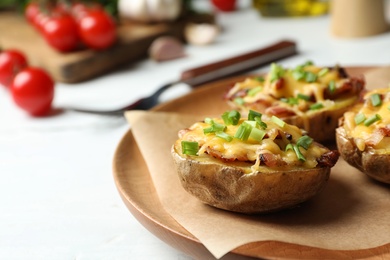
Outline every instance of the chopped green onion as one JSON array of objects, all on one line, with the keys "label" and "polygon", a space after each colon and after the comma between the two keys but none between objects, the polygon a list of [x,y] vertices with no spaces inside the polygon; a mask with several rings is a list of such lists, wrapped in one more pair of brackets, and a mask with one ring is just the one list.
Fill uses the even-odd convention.
[{"label": "chopped green onion", "polygon": [[293,97],[288,97],[290,98],[282,98],[280,99],[281,101],[291,105],[295,105],[298,104],[298,99]]},{"label": "chopped green onion", "polygon": [[260,82],[264,82],[265,81],[264,77],[260,76],[259,77],[255,77],[254,79]]},{"label": "chopped green onion", "polygon": [[293,97],[289,97],[291,98],[288,98],[288,103],[292,105],[294,105],[298,104],[298,99]]},{"label": "chopped green onion", "polygon": [[306,82],[311,83],[316,81],[317,79],[317,75],[311,72],[306,72],[305,78]]},{"label": "chopped green onion", "polygon": [[305,78],[305,74],[307,74],[303,71],[299,70],[295,70],[292,72],[292,76],[293,76],[296,81],[297,79],[297,81]]},{"label": "chopped green onion", "polygon": [[222,131],[219,131],[215,133],[217,137],[221,138],[227,141],[228,142],[232,141],[233,139],[234,138],[230,135]]},{"label": "chopped green onion", "polygon": [[389,111],[390,109],[390,105],[386,108],[388,108]]},{"label": "chopped green onion", "polygon": [[273,115],[271,118],[272,121],[280,127],[283,128],[285,126],[285,122],[281,119]]},{"label": "chopped green onion", "polygon": [[248,139],[252,129],[252,127],[251,125],[244,122],[238,128],[234,136],[236,138],[245,141]]},{"label": "chopped green onion", "polygon": [[294,151],[293,144],[289,143],[289,145],[288,143],[285,149],[285,151],[292,150]]},{"label": "chopped green onion", "polygon": [[320,109],[324,107],[322,103],[314,103],[316,104],[312,104],[309,108],[311,110],[316,110]]},{"label": "chopped green onion", "polygon": [[299,148],[300,146],[296,144],[295,145],[290,143],[286,145],[285,151],[291,150],[294,151],[298,159],[302,161],[306,161],[306,159],[302,153],[301,152]]},{"label": "chopped green onion", "polygon": [[369,126],[374,123],[382,119],[380,115],[378,114],[376,114],[368,118],[364,121],[364,125],[367,126]]},{"label": "chopped green onion", "polygon": [[264,137],[266,134],[267,133],[263,130],[261,130],[257,128],[252,128],[251,132],[250,133],[249,137],[258,141],[261,141]]},{"label": "chopped green onion", "polygon": [[257,117],[261,118],[262,116],[262,114],[258,112],[253,110],[249,110],[248,116],[248,120],[250,121],[254,121],[256,117]]},{"label": "chopped green onion", "polygon": [[223,116],[221,116],[223,120],[226,125],[237,125],[241,117],[240,113],[238,111],[234,110],[230,111],[226,111],[226,112],[221,115]]},{"label": "chopped green onion", "polygon": [[330,93],[334,93],[336,89],[336,84],[334,80],[331,80],[328,85],[328,90],[329,88]]},{"label": "chopped green onion", "polygon": [[293,149],[297,156],[299,160],[304,161],[306,161],[306,159],[301,152],[299,146],[297,145],[295,145],[294,144]]},{"label": "chopped green onion", "polygon": [[204,134],[214,133],[215,131],[213,127],[207,127],[209,128],[204,128],[203,131]]},{"label": "chopped green onion", "polygon": [[247,120],[243,122],[246,122],[244,123],[251,125],[253,127],[257,127],[257,122],[255,121],[251,121]]},{"label": "chopped green onion", "polygon": [[301,154],[300,147],[301,147],[307,150],[311,144],[312,144],[313,140],[311,137],[304,135],[299,138],[296,144],[292,144],[290,143],[286,145],[285,151],[292,150],[294,151],[298,159],[302,161],[306,161],[306,159],[302,153]]},{"label": "chopped green onion", "polygon": [[186,141],[181,141],[181,145],[182,151],[183,154],[192,155],[197,155],[197,154],[199,150],[199,146],[198,142]]},{"label": "chopped green onion", "polygon": [[311,61],[309,60],[305,62],[303,66],[310,66],[315,64]]},{"label": "chopped green onion", "polygon": [[297,142],[297,146],[303,147],[306,151],[310,145],[313,141],[314,140],[310,137],[306,135],[304,135],[299,138]]},{"label": "chopped green onion", "polygon": [[214,127],[215,131],[223,131],[227,128],[226,127],[225,125],[214,122],[212,125]]},{"label": "chopped green onion", "polygon": [[263,129],[267,129],[267,124],[266,123],[262,121],[260,117],[255,117],[255,120],[259,126]]},{"label": "chopped green onion", "polygon": [[374,107],[380,106],[382,104],[382,100],[380,95],[377,93],[373,94],[370,97],[371,102]]},{"label": "chopped green onion", "polygon": [[357,114],[354,118],[355,124],[358,125],[364,122],[366,118],[364,114],[362,113]]},{"label": "chopped green onion", "polygon": [[297,96],[298,99],[300,99],[308,101],[310,100],[310,96],[302,94],[299,93]]},{"label": "chopped green onion", "polygon": [[318,72],[318,76],[321,77],[325,75],[329,72],[329,69],[328,68],[324,68],[322,69]]},{"label": "chopped green onion", "polygon": [[243,105],[245,103],[244,99],[240,97],[236,97],[234,100],[234,104],[235,103],[239,105]]},{"label": "chopped green onion", "polygon": [[213,124],[213,120],[210,118],[208,117],[204,119],[204,122],[208,124]]},{"label": "chopped green onion", "polygon": [[259,87],[256,87],[252,89],[251,88],[248,92],[248,96],[254,97],[252,96],[254,96],[258,93],[262,91],[263,88],[261,86],[257,86]]},{"label": "chopped green onion", "polygon": [[275,63],[273,63],[271,64],[270,75],[270,81],[273,82],[276,80],[277,80],[283,76],[284,72],[284,71],[283,67]]},{"label": "chopped green onion", "polygon": [[[216,123],[215,121],[211,120],[210,125],[211,123],[211,126],[207,128],[204,128],[203,130],[204,134],[214,133],[218,131],[224,131],[226,128],[226,126],[222,124]],[[210,121],[209,119],[208,121]]]}]

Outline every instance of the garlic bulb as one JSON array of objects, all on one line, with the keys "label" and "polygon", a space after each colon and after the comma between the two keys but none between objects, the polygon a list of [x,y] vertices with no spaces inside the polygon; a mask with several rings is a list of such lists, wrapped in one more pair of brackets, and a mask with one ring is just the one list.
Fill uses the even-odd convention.
[{"label": "garlic bulb", "polygon": [[182,4],[182,0],[118,0],[118,8],[119,16],[124,19],[127,19],[145,23],[154,22],[172,21],[176,19],[180,15]]}]

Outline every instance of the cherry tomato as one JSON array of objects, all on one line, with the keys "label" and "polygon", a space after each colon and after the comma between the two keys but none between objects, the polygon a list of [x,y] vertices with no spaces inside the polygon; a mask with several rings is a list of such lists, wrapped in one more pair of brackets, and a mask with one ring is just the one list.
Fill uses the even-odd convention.
[{"label": "cherry tomato", "polygon": [[59,14],[61,15],[56,15],[49,18],[43,25],[42,32],[44,37],[48,44],[57,50],[61,52],[66,52],[74,50],[78,45],[79,42],[78,29],[77,25],[73,18],[69,15]]},{"label": "cherry tomato", "polygon": [[236,0],[211,0],[212,3],[218,10],[227,12],[234,11],[236,8]]},{"label": "cherry tomato", "polygon": [[16,104],[21,108],[26,111],[30,114],[34,116],[42,116],[50,112],[52,103],[54,96],[54,82],[47,72],[42,69],[34,67],[28,67],[17,74],[14,79],[12,83],[11,88],[12,97]]},{"label": "cherry tomato", "polygon": [[99,3],[88,3],[75,2],[74,4],[73,2],[70,8],[70,12],[71,14],[78,23],[82,17],[83,18],[88,12],[93,11],[104,11],[102,7]]},{"label": "cherry tomato", "polygon": [[111,16],[103,10],[94,9],[87,12],[81,17],[78,24],[79,26],[79,34],[83,42],[90,48],[100,50],[105,49],[109,47],[115,43],[116,39],[116,29],[115,24]]},{"label": "cherry tomato", "polygon": [[31,2],[26,6],[25,11],[25,16],[28,21],[30,24],[34,24],[36,16],[40,13],[40,8],[37,2]]},{"label": "cherry tomato", "polygon": [[10,49],[0,53],[0,84],[1,84],[9,88],[11,84],[13,79],[17,73],[27,67],[27,61],[26,57],[22,53],[17,50],[12,50]]}]

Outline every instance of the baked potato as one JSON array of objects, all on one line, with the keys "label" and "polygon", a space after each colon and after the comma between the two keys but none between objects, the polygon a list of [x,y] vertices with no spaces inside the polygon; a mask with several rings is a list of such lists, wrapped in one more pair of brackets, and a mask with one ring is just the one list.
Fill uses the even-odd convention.
[{"label": "baked potato", "polygon": [[243,114],[250,110],[255,110],[270,116],[274,115],[281,118],[289,124],[293,124],[307,131],[310,136],[320,143],[335,141],[335,130],[338,126],[338,120],[346,110],[358,101],[359,94],[365,87],[365,82],[363,78],[353,77],[349,77],[344,69],[338,66],[332,68],[315,66],[311,61],[291,69],[287,69],[275,63],[272,64],[270,70],[264,77],[260,76],[259,77],[253,76],[235,84],[225,95],[226,102],[234,109],[238,109]]},{"label": "baked potato", "polygon": [[292,207],[305,201],[316,195],[325,185],[330,175],[330,171],[339,158],[338,150],[333,151],[313,141],[311,137],[304,135],[300,128],[286,123],[278,117],[263,117],[260,113],[250,110],[247,118],[241,118],[239,111],[233,110],[224,113],[221,118],[207,118],[203,121],[194,124],[188,128],[179,131],[179,137],[172,147],[172,154],[181,183],[185,190],[203,202],[217,208],[240,213],[253,214],[270,212]]},{"label": "baked potato", "polygon": [[362,101],[357,104],[340,118],[340,125],[336,130],[336,143],[341,155],[344,160],[364,173],[378,181],[386,183],[390,183],[390,88],[373,90],[365,94]]}]

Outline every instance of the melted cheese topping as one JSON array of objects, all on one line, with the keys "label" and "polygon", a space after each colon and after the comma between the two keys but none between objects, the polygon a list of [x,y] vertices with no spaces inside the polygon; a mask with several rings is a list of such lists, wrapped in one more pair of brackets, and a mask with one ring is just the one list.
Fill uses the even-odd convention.
[{"label": "melted cheese topping", "polygon": [[[376,89],[365,94],[364,98],[364,102],[355,105],[354,108],[344,114],[343,126],[347,133],[347,135],[353,138],[359,150],[363,151],[367,148],[373,148],[377,150],[381,153],[390,153],[390,137],[380,134],[380,129],[388,128],[390,132],[390,87],[385,89]],[[379,115],[381,119],[367,126],[364,122],[357,125],[355,121],[355,116],[362,113],[366,119],[376,115]],[[380,106],[373,106],[370,99],[373,94],[380,94],[382,102]]]},{"label": "melted cheese topping", "polygon": [[[229,142],[213,134],[204,134],[203,130],[211,125],[204,122],[197,122],[180,135],[178,142],[183,140],[188,141],[193,141],[198,142],[200,149],[198,153],[199,158],[206,157],[210,157],[210,150],[212,150],[212,156],[220,160],[227,162],[237,161],[249,163],[252,167],[248,167],[248,172],[261,171],[271,171],[296,168],[315,168],[317,164],[317,158],[329,150],[312,142],[308,149],[299,148],[306,159],[304,162],[298,159],[294,151],[290,150],[286,151],[285,149],[288,143],[295,143],[302,135],[302,130],[295,126],[287,124],[281,127],[268,118],[262,118],[267,125],[267,135],[261,142],[250,138],[245,141],[235,138]],[[260,158],[262,154],[268,153],[278,157],[279,163],[273,167],[269,167],[263,164]],[[238,125],[230,125],[226,127],[225,133],[234,136],[238,128],[245,120],[241,119]],[[214,121],[223,124],[222,119],[215,118]],[[288,133],[290,141],[285,137]]]},{"label": "melted cheese topping", "polygon": [[[322,76],[318,76],[316,82],[306,82],[304,79],[300,80],[296,80],[293,75],[293,70],[289,70],[284,73],[282,77],[284,81],[284,86],[278,89],[277,80],[272,81],[271,74],[269,73],[266,78],[264,86],[264,93],[272,96],[278,99],[282,98],[295,97],[299,94],[310,96],[314,96],[317,102],[324,100],[324,91],[328,86],[331,81],[340,81],[339,74],[336,70],[329,70],[326,74]],[[322,69],[322,68],[314,66],[306,66],[304,69],[305,72],[309,72],[313,73],[317,75]]]},{"label": "melted cheese topping", "polygon": [[[227,97],[230,101],[233,107],[237,107],[242,111],[246,111],[253,109],[266,113],[267,107],[282,107],[303,119],[304,126],[305,130],[310,131],[310,117],[322,110],[333,110],[353,105],[359,97],[355,94],[338,96],[336,95],[330,99],[326,99],[324,95],[329,89],[330,84],[334,83],[334,91],[343,86],[349,79],[341,78],[337,68],[330,68],[328,69],[311,65],[300,67],[300,73],[311,73],[316,76],[314,82],[309,82],[304,78],[297,79],[297,69],[292,69],[286,70],[280,67],[281,74],[276,80],[271,70],[262,81],[257,78],[248,78],[242,82],[236,83],[232,89],[228,92]],[[310,106],[318,103],[322,104],[322,108],[316,109],[310,109]],[[302,95],[312,98],[309,100],[305,100],[297,96]],[[294,103],[286,102],[289,98],[295,99]],[[234,101],[236,97],[239,97],[241,104]],[[265,104],[262,108],[258,106],[259,102]],[[327,73],[322,73],[325,69]],[[259,91],[252,91],[255,89]]]}]

